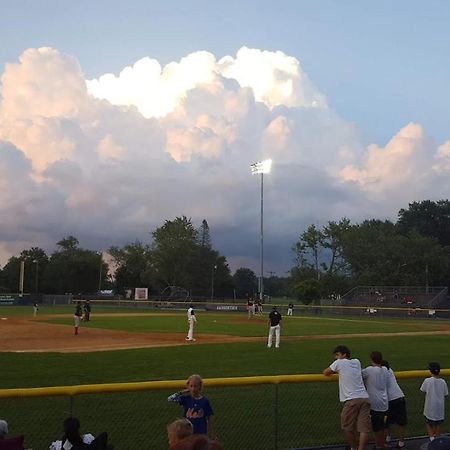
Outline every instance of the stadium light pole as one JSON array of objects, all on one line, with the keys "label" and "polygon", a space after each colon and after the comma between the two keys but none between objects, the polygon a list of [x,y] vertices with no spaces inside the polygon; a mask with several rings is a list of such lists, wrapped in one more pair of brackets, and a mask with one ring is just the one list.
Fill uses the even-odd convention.
[{"label": "stadium light pole", "polygon": [[260,264],[259,291],[259,297],[262,302],[264,298],[263,272],[264,261],[264,240],[263,215],[264,207],[263,209],[264,195],[263,196],[264,188],[264,174],[269,174],[271,170],[272,160],[268,159],[263,161],[254,163],[250,166],[252,175],[261,175],[260,180],[261,180],[260,191]]},{"label": "stadium light pole", "polygon": [[215,299],[214,298],[214,280],[215,270],[217,269],[217,265],[215,263],[212,267],[211,274],[211,300]]},{"label": "stadium light pole", "polygon": [[37,295],[38,291],[38,283],[39,265],[39,260],[35,259],[34,258],[33,262],[36,266],[35,267],[35,292]]},{"label": "stadium light pole", "polygon": [[100,259],[99,274],[98,288],[98,292],[100,293],[102,285],[102,267],[103,263],[102,252],[99,252]]}]

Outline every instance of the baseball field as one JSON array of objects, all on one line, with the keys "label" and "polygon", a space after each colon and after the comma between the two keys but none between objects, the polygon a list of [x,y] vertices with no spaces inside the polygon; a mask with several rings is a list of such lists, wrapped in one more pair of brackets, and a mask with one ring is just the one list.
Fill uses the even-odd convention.
[{"label": "baseball field", "polygon": [[[2,389],[163,380],[185,380],[191,373],[198,373],[207,378],[300,374],[318,374],[333,361],[332,349],[339,343],[351,347],[352,356],[360,359],[363,367],[369,364],[369,352],[380,349],[395,371],[425,369],[431,360],[439,361],[444,368],[450,367],[450,322],[433,318],[328,317],[299,315],[283,319],[281,348],[266,348],[267,314],[248,319],[246,313],[217,313],[197,312],[198,321],[195,331],[196,342],[186,342],[187,323],[185,311],[158,311],[146,309],[99,307],[94,306],[90,323],[82,324],[79,336],[73,336],[72,307],[41,307],[37,317],[33,319],[31,307],[1,307],[0,312],[0,376]],[[337,383],[331,382],[206,388],[205,393],[210,399],[215,412],[216,432],[227,450],[285,449],[343,442],[339,427],[339,405]],[[62,420],[71,412],[81,419],[83,431],[96,434],[106,429],[117,449],[167,449],[165,425],[181,415],[178,407],[165,401],[170,392],[158,390],[115,394],[96,394],[76,396],[70,400],[66,397],[17,398],[0,400],[0,417],[9,421],[11,434],[25,433],[27,446],[37,449],[46,449],[51,441],[60,438]],[[422,379],[412,379],[399,382],[407,397],[410,426],[409,433],[416,436],[425,433],[422,412],[423,397],[419,390]]]}]

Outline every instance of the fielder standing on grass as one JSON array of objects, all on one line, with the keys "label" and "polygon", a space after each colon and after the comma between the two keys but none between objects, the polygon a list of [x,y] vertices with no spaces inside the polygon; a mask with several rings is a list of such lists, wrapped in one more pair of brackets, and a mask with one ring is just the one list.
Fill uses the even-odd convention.
[{"label": "fielder standing on grass", "polygon": [[277,307],[273,305],[273,308],[269,315],[268,323],[269,331],[267,347],[270,348],[272,347],[272,341],[274,332],[275,334],[275,348],[279,348],[280,343],[280,339],[281,323],[282,318],[281,314],[277,311]]},{"label": "fielder standing on grass", "polygon": [[194,327],[197,321],[194,310],[192,304],[191,304],[187,312],[187,316],[189,327],[188,334],[185,340],[190,341],[196,341],[193,337]]},{"label": "fielder standing on grass", "polygon": [[87,322],[90,321],[91,306],[89,300],[87,300],[84,302],[83,309],[84,313],[83,320]]},{"label": "fielder standing on grass", "polygon": [[74,334],[76,335],[80,334],[78,332],[78,327],[79,329],[81,319],[83,315],[81,303],[82,302],[78,301],[77,300],[74,315]]}]

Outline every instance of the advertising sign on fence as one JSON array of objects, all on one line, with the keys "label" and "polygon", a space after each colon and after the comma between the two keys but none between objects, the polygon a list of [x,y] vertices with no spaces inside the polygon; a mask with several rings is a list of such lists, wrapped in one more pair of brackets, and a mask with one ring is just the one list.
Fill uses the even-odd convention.
[{"label": "advertising sign on fence", "polygon": [[0,306],[9,306],[18,304],[19,300],[18,295],[10,294],[0,294]]},{"label": "advertising sign on fence", "polygon": [[148,288],[135,288],[135,300],[148,300]]}]

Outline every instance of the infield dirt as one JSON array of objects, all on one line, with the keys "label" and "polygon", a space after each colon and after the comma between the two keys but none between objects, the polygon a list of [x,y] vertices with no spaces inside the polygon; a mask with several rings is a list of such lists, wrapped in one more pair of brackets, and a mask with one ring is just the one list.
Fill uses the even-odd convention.
[{"label": "infield dirt", "polygon": [[[212,334],[196,334],[196,343],[185,342],[185,333],[151,333],[120,331],[96,328],[94,323],[80,327],[80,334],[74,335],[73,327],[65,325],[47,323],[43,321],[54,318],[72,318],[72,315],[42,315],[37,318],[19,317],[1,318],[0,323],[0,339],[2,352],[86,352],[185,345],[210,344],[245,342],[265,342],[266,337],[247,337]],[[365,333],[363,334],[353,334],[298,336],[283,337],[283,340],[300,340],[360,337],[373,337],[375,334]],[[376,333],[376,336],[433,335],[450,334],[449,330],[435,331],[387,333]],[[149,314],[131,313],[123,316],[145,316]],[[97,316],[111,316],[111,314],[97,314]]]}]

